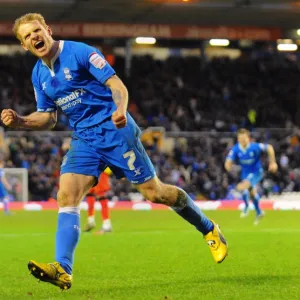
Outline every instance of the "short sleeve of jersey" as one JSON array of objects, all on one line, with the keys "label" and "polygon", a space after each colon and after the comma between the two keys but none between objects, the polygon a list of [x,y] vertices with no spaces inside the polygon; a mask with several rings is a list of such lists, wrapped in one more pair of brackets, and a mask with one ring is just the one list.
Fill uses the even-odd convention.
[{"label": "short sleeve of jersey", "polygon": [[226,160],[228,160],[235,161],[237,157],[237,154],[235,149],[237,148],[233,147],[229,152],[226,158]]},{"label": "short sleeve of jersey", "polygon": [[32,77],[32,82],[34,90],[35,97],[37,104],[37,111],[40,112],[52,112],[57,110],[57,108],[54,102],[44,93],[42,89],[38,83],[38,79],[36,74],[37,73],[33,72]]},{"label": "short sleeve of jersey", "polygon": [[260,153],[262,152],[266,152],[268,147],[268,144],[258,143],[256,143],[254,144],[256,148],[257,148]]},{"label": "short sleeve of jersey", "polygon": [[109,64],[99,50],[83,43],[78,43],[78,45],[75,50],[75,54],[78,61],[80,65],[86,68],[97,80],[103,84],[112,76],[116,74],[115,71]]}]

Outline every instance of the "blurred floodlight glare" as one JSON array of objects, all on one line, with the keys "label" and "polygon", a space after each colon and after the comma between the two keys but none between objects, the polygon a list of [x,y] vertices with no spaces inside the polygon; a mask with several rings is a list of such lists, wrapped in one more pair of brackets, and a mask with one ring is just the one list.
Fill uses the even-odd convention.
[{"label": "blurred floodlight glare", "polygon": [[210,45],[213,46],[228,46],[230,43],[228,39],[211,39],[209,42]]},{"label": "blurred floodlight glare", "polygon": [[296,51],[298,48],[299,47],[295,44],[278,44],[277,47],[278,50],[281,51]]},{"label": "blurred floodlight glare", "polygon": [[137,37],[135,41],[136,41],[137,44],[154,44],[156,43],[156,39],[153,37]]}]

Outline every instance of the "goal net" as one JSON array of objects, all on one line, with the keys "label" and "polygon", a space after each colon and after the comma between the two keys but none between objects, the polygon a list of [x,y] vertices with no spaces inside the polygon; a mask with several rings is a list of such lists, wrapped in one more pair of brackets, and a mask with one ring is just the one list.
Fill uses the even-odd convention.
[{"label": "goal net", "polygon": [[28,200],[28,170],[24,168],[4,168],[5,174],[6,177],[8,181],[12,188],[12,190],[8,192],[10,196],[12,201],[21,202],[27,202]]}]

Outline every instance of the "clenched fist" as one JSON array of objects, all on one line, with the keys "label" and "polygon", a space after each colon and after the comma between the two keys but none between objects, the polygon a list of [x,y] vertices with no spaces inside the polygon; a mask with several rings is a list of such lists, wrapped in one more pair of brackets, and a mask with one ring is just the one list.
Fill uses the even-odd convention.
[{"label": "clenched fist", "polygon": [[126,113],[124,113],[118,110],[116,110],[112,115],[112,121],[116,127],[117,129],[124,128],[126,126],[127,122],[127,118]]},{"label": "clenched fist", "polygon": [[15,128],[17,128],[19,124],[20,118],[18,115],[14,110],[10,109],[3,109],[1,113],[1,120],[4,125],[8,127]]},{"label": "clenched fist", "polygon": [[269,164],[269,166],[268,171],[274,173],[276,173],[278,168],[278,166],[276,162],[273,162]]}]

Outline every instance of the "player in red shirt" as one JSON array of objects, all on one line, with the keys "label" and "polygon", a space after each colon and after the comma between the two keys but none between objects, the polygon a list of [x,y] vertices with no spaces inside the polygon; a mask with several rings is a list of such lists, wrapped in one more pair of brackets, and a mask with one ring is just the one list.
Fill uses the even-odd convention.
[{"label": "player in red shirt", "polygon": [[102,207],[101,211],[102,219],[102,225],[101,229],[97,233],[103,234],[112,231],[112,227],[110,217],[110,213],[108,205],[108,200],[109,194],[111,190],[110,178],[112,171],[107,167],[104,172],[100,174],[99,180],[97,185],[90,189],[87,195],[88,211],[87,225],[84,230],[86,232],[90,231],[96,227],[95,216],[95,211],[94,207],[96,200],[100,201],[101,207]]}]

